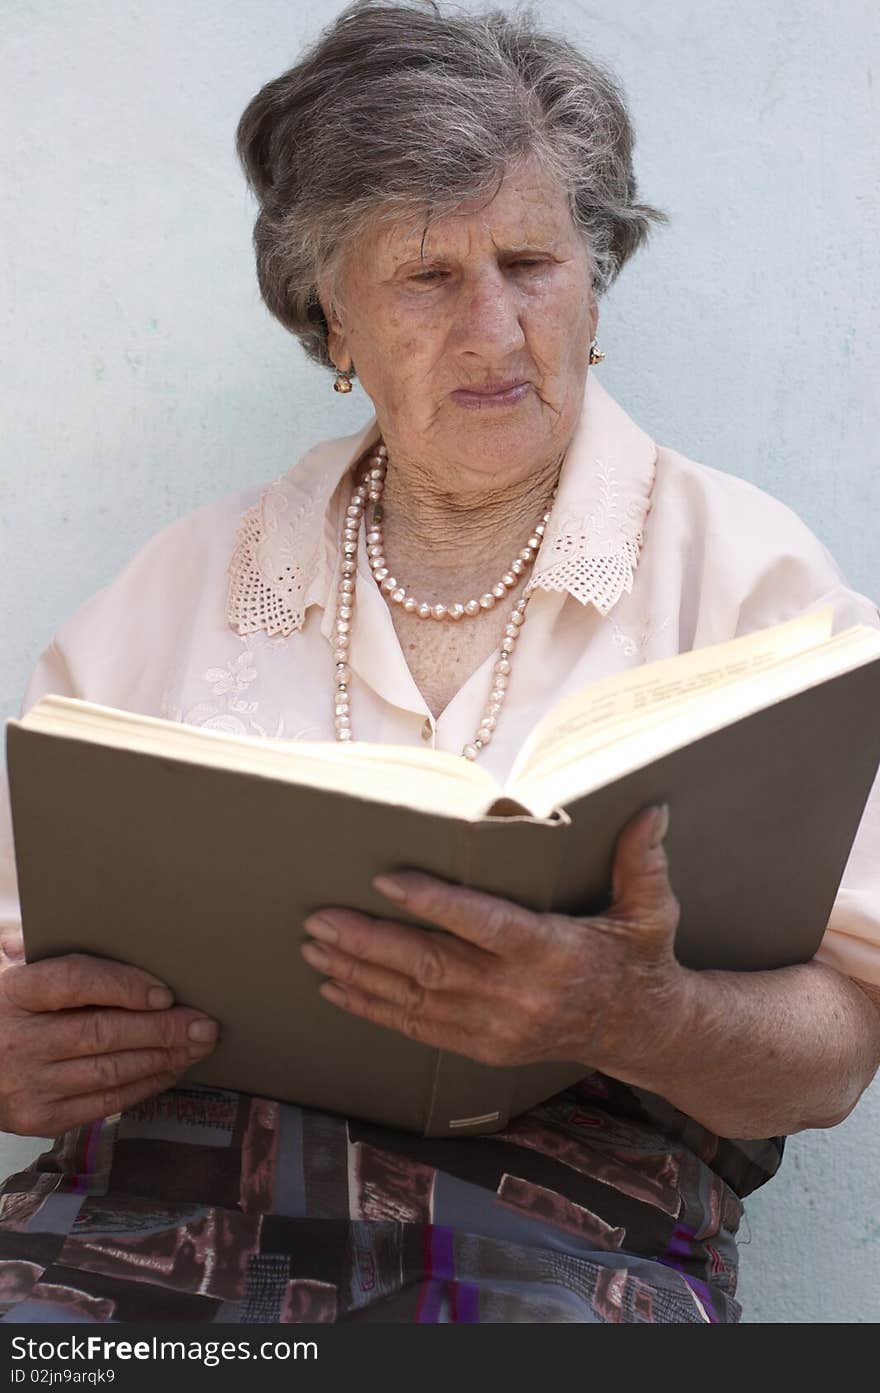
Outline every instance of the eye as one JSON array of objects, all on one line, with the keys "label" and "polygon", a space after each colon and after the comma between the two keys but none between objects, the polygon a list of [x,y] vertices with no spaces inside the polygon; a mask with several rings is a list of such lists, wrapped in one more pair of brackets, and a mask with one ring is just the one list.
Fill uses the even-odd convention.
[{"label": "eye", "polygon": [[[434,268],[410,274],[408,280],[412,283],[428,286],[441,283],[447,276],[447,271],[442,268]],[[510,269],[529,271],[535,269],[542,269],[546,264],[545,258],[537,257],[520,257],[507,263]]]}]

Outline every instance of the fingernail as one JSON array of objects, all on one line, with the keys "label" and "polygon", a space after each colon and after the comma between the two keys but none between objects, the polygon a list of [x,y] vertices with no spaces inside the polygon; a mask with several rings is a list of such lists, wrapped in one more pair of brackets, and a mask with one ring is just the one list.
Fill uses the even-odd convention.
[{"label": "fingernail", "polygon": [[200,1042],[212,1042],[216,1040],[219,1028],[216,1022],[206,1018],[200,1018],[191,1022],[188,1028],[188,1037],[191,1041]]},{"label": "fingernail", "polygon": [[149,1007],[156,1010],[170,1008],[173,1004],[173,995],[167,987],[155,986],[148,989],[147,997]]},{"label": "fingernail", "polygon": [[668,830],[669,822],[669,808],[668,804],[664,803],[657,809],[656,813],[650,842],[649,844],[652,848],[658,846],[664,839]]},{"label": "fingernail", "polygon": [[315,914],[308,917],[304,922],[303,927],[312,937],[328,943],[335,943],[338,939],[338,930],[332,922],[321,914]]},{"label": "fingernail", "polygon": [[309,964],[315,968],[322,971],[326,971],[329,966],[329,956],[324,949],[317,944],[309,942],[303,945],[301,949],[302,955]]},{"label": "fingernail", "polygon": [[404,903],[407,897],[407,891],[399,882],[385,875],[379,875],[372,880],[374,888],[391,900],[398,903]]},{"label": "fingernail", "polygon": [[193,1061],[201,1059],[211,1052],[216,1042],[212,1041],[200,1044],[192,1043],[187,1047],[188,1058]]},{"label": "fingernail", "polygon": [[323,984],[320,988],[320,994],[328,1001],[339,1006],[345,1006],[347,1001],[346,991],[335,983],[330,982]]}]

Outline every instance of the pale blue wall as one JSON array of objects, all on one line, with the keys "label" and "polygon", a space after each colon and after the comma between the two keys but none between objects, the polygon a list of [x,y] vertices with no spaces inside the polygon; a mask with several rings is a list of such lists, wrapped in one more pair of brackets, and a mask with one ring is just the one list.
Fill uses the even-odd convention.
[{"label": "pale blue wall", "polygon": [[[289,63],[315,28],[315,7],[298,0],[146,0],[67,0],[5,0],[2,23],[0,199],[3,430],[0,445],[2,715],[14,712],[31,664],[60,621],[119,568],[139,543],[171,519],[223,491],[277,475],[311,441],[352,428],[366,413],[361,396],[343,402],[259,305],[250,256],[251,211],[231,149],[236,116],[259,85]],[[603,379],[653,435],[688,454],[755,481],[792,505],[830,547],[858,588],[880,597],[876,536],[880,505],[876,373],[880,304],[877,92],[871,66],[880,51],[880,10],[874,1],[615,0],[615,4],[541,3],[541,14],[616,68],[628,91],[639,134],[638,167],[645,196],[667,208],[673,220],[605,302],[600,332]],[[783,1176],[749,1204],[752,1241],[743,1251],[742,1295],[748,1320],[871,1321],[880,1316],[880,1089],[874,1089],[844,1127],[792,1140]],[[325,2],[322,20],[342,7]]]}]

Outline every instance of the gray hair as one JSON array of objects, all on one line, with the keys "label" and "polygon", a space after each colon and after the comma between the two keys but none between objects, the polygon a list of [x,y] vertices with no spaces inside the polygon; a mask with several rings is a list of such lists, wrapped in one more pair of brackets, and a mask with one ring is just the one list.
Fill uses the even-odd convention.
[{"label": "gray hair", "polygon": [[539,30],[530,11],[444,14],[433,0],[398,3],[357,0],[340,14],[296,65],[263,87],[246,107],[237,130],[237,151],[259,206],[254,235],[259,286],[267,307],[318,363],[329,365],[326,320],[316,292],[320,280],[334,284],[346,252],[367,228],[388,219],[441,218],[472,198],[491,197],[508,170],[526,157],[537,156],[568,191],[573,221],[584,237],[591,263],[594,293],[601,296],[664,214],[638,200],[632,161],[634,137],[622,94],[612,76],[568,42]]}]

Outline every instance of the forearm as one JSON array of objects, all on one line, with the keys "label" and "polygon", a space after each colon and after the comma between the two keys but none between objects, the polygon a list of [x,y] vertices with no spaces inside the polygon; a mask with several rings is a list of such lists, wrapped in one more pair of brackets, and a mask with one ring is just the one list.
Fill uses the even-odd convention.
[{"label": "forearm", "polygon": [[681,972],[679,1009],[671,1022],[658,1022],[645,1033],[652,1046],[632,1068],[625,1061],[620,1075],[629,1074],[628,1081],[660,1095],[713,1132],[728,1137],[765,1137],[836,1125],[847,1116],[880,1065],[880,1012],[858,985],[816,962],[772,971],[749,973],[715,971]]}]

